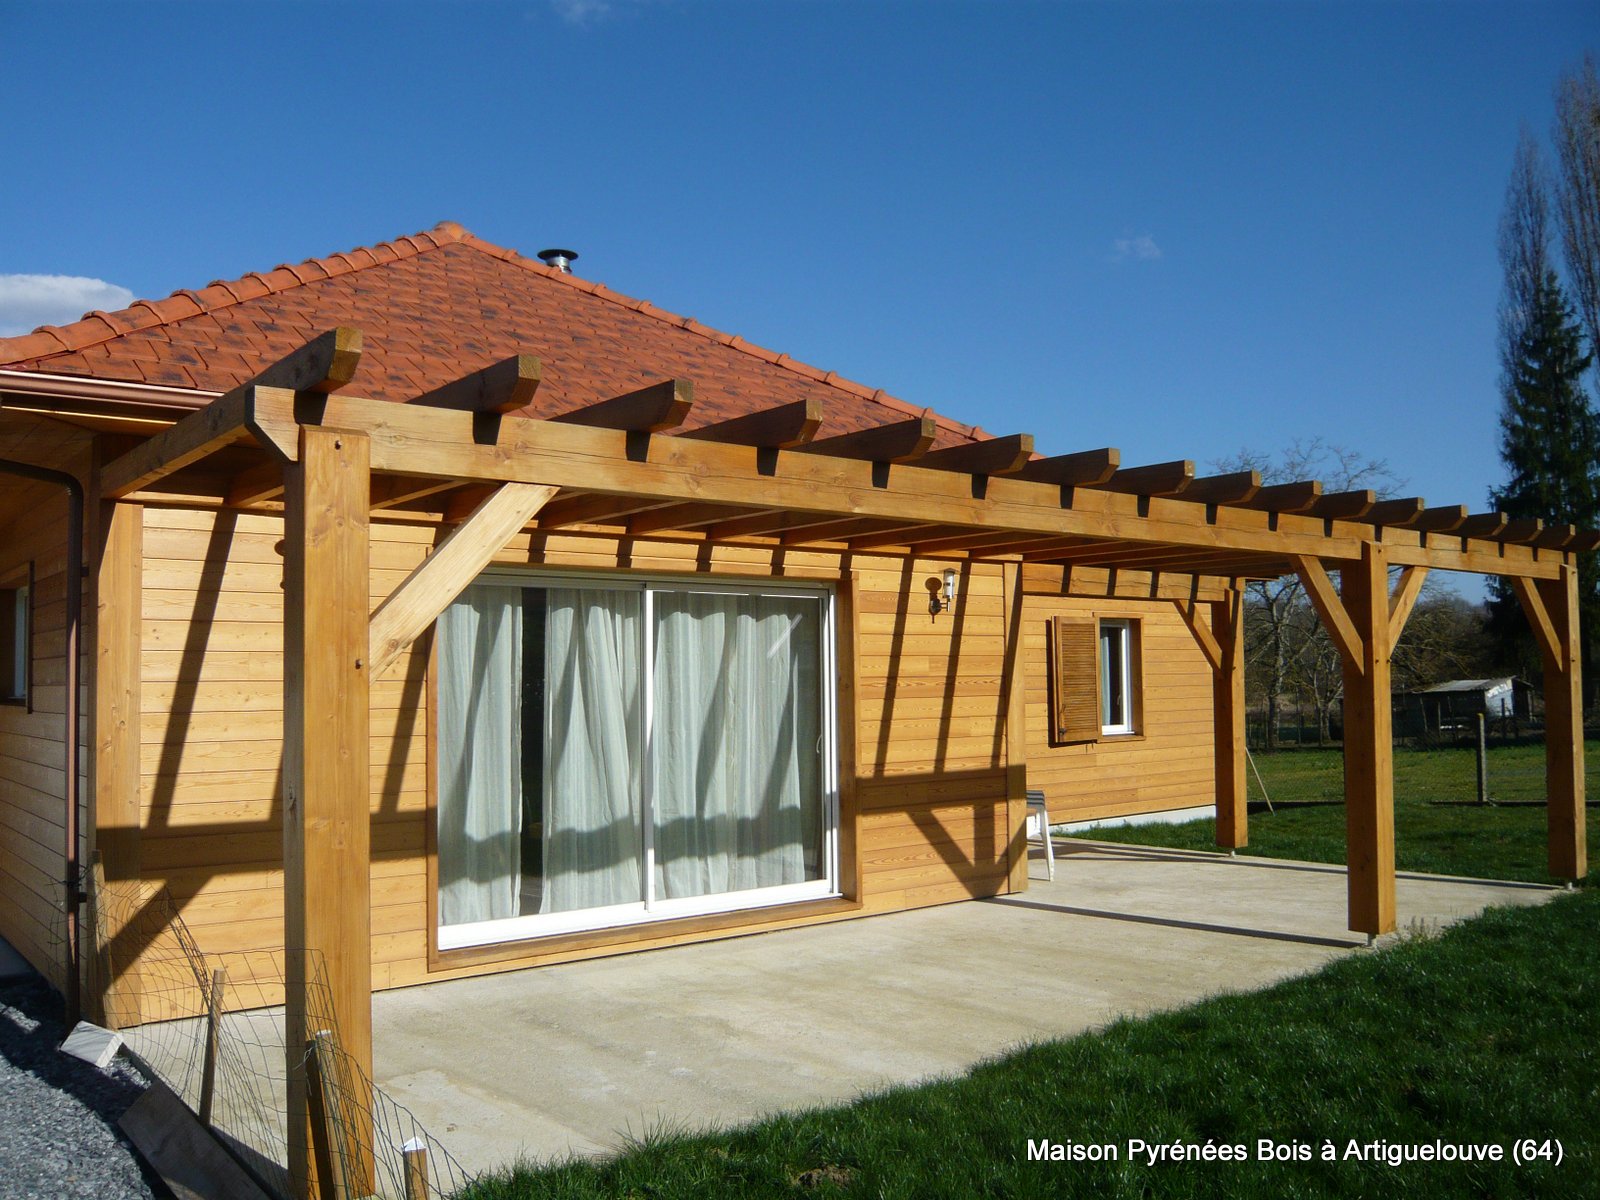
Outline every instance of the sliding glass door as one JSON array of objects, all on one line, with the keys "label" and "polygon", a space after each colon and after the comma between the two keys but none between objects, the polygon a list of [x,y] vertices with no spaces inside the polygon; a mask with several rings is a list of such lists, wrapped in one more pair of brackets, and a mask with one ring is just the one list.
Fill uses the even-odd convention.
[{"label": "sliding glass door", "polygon": [[837,892],[830,595],[819,589],[488,577],[469,587],[439,621],[438,850],[440,945],[444,948],[827,896]]}]

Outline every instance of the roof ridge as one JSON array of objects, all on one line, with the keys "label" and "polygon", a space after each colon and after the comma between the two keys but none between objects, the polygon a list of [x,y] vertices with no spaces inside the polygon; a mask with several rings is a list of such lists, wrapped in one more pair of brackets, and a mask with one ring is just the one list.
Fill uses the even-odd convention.
[{"label": "roof ridge", "polygon": [[805,378],[914,417],[932,417],[938,426],[968,438],[985,438],[983,431],[899,398],[746,341],[738,335],[729,334],[616,291],[603,284],[568,273],[474,235],[457,222],[445,220],[426,231],[276,267],[267,272],[252,271],[232,280],[215,280],[200,290],[180,288],[161,300],[140,299],[114,312],[95,310],[64,326],[45,325],[20,335],[0,339],[0,365],[78,352],[136,331],[226,309],[249,300],[281,293],[314,282],[409,258],[457,243],[674,327],[718,343]]}]

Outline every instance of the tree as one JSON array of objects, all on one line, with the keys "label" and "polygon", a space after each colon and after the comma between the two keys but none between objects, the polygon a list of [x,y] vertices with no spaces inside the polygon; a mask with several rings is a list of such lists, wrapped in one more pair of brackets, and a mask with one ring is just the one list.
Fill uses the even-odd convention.
[{"label": "tree", "polygon": [[[1292,696],[1301,710],[1308,701],[1316,714],[1319,741],[1327,741],[1330,713],[1342,694],[1342,676],[1336,651],[1320,623],[1297,575],[1287,575],[1274,580],[1253,580],[1247,585],[1245,623],[1248,692],[1252,703],[1261,704],[1266,714],[1265,746],[1270,750],[1278,747],[1283,699]],[[1312,478],[1321,479],[1329,492],[1369,488],[1384,496],[1404,485],[1384,460],[1364,458],[1359,452],[1315,438],[1295,440],[1278,456],[1248,449],[1214,464],[1217,471],[1257,470],[1266,484]]]},{"label": "tree", "polygon": [[[1557,195],[1563,249],[1568,277],[1592,352],[1600,351],[1600,84],[1593,55],[1588,55],[1581,66],[1561,77],[1556,89],[1556,118],[1554,136],[1558,162]],[[1600,379],[1596,380],[1596,392],[1600,396]]]},{"label": "tree", "polygon": [[[1500,454],[1509,476],[1505,486],[1490,490],[1491,505],[1515,518],[1536,518],[1593,529],[1600,520],[1600,423],[1581,383],[1593,357],[1584,352],[1583,335],[1548,255],[1549,225],[1544,174],[1533,139],[1525,132],[1515,156],[1500,233],[1500,256],[1505,276],[1500,315],[1501,396]],[[1510,587],[1497,577],[1490,583],[1492,623],[1505,660],[1525,659],[1526,624]],[[1594,553],[1578,555],[1580,608],[1586,701],[1593,696],[1592,645],[1600,624]]]}]

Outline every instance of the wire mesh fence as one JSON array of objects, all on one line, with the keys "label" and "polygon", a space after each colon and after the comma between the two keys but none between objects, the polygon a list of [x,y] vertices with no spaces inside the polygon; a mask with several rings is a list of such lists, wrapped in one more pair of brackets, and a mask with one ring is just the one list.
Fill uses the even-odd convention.
[{"label": "wire mesh fence", "polygon": [[[89,887],[90,915],[81,941],[94,995],[104,997],[104,1023],[121,1031],[127,1049],[145,1072],[166,1083],[200,1118],[268,1193],[288,1199],[312,1190],[304,1173],[312,1171],[325,1186],[336,1180],[343,1188],[321,1193],[395,1200],[454,1196],[471,1182],[467,1172],[409,1111],[378,1088],[342,1044],[324,966],[316,953],[278,950],[206,954],[199,947],[167,891],[141,883],[104,882],[95,871]],[[291,970],[304,971],[305,1025],[315,1036],[291,1056],[287,1044],[284,1000]],[[308,1153],[291,1153],[288,1116],[291,1073],[303,1079],[311,1117]]]},{"label": "wire mesh fence", "polygon": [[[1542,726],[1524,718],[1484,720],[1481,741],[1478,721],[1474,718],[1440,728],[1409,728],[1397,719],[1393,744],[1394,793],[1397,803],[1527,805],[1543,805],[1546,799],[1545,732]],[[1292,725],[1270,742],[1260,721],[1249,724],[1247,743],[1250,751],[1249,800],[1274,805],[1343,803],[1344,795],[1342,731],[1336,721],[1320,733],[1297,739]],[[1588,765],[1591,792],[1595,783],[1596,761]]]}]

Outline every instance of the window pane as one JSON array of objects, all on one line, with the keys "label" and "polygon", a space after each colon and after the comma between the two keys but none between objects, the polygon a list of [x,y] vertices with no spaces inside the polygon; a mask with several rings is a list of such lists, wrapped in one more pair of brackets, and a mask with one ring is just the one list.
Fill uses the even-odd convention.
[{"label": "window pane", "polygon": [[824,876],[820,735],[820,684],[821,604],[811,598],[714,594],[689,591],[655,593],[656,634],[652,737],[656,896],[671,899],[806,882]]},{"label": "window pane", "polygon": [[518,914],[521,736],[519,693],[522,615],[521,592],[519,588],[478,584],[468,588],[439,619],[438,858],[440,923],[450,925],[505,918]]},{"label": "window pane", "polygon": [[1100,627],[1101,721],[1103,727],[1120,727],[1127,724],[1125,689],[1126,626],[1106,623]]},{"label": "window pane", "polygon": [[544,641],[545,711],[540,725],[524,719],[524,731],[544,730],[542,804],[532,806],[542,817],[543,879],[524,865],[525,892],[541,891],[535,912],[554,913],[643,901],[642,849],[642,594],[618,589],[546,589],[547,618]]}]

